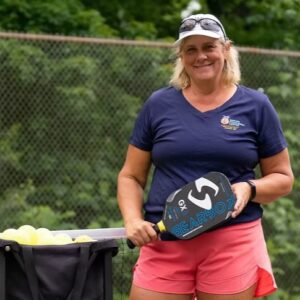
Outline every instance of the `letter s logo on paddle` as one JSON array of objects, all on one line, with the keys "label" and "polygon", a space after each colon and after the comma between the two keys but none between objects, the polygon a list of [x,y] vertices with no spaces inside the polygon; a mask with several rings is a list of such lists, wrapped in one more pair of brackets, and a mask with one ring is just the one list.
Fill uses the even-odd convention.
[{"label": "letter s logo on paddle", "polygon": [[[212,208],[212,202],[210,197],[207,193],[204,198],[205,199],[199,199],[193,196],[192,194],[192,190],[191,189],[188,195],[188,200],[189,200],[196,205],[204,209],[209,210]],[[206,186],[212,188],[215,192],[215,196],[218,194],[219,188],[218,186],[209,180],[208,180],[204,178],[200,178],[194,182],[198,191],[200,194],[202,187]]]}]

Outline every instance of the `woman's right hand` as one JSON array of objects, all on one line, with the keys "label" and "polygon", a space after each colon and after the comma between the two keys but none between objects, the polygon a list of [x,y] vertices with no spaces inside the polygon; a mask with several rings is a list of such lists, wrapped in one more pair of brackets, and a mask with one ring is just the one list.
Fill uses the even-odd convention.
[{"label": "woman's right hand", "polygon": [[133,244],[139,247],[140,247],[152,241],[156,241],[158,237],[157,234],[153,228],[154,224],[149,222],[142,219],[135,219],[130,221],[125,224],[126,230],[127,237]]}]

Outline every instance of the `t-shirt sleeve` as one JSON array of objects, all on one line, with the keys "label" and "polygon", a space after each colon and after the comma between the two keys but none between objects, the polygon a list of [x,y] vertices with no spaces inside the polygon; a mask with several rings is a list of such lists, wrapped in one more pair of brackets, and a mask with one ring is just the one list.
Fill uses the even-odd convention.
[{"label": "t-shirt sleeve", "polygon": [[138,115],[131,135],[129,141],[129,143],[144,151],[150,151],[152,150],[153,142],[153,136],[151,127],[150,114],[150,108],[149,101],[146,101]]},{"label": "t-shirt sleeve", "polygon": [[258,136],[259,156],[262,158],[266,158],[275,155],[283,150],[287,147],[287,143],[283,133],[282,126],[278,115],[274,107],[267,97],[264,99],[259,120],[260,124],[259,129]]}]

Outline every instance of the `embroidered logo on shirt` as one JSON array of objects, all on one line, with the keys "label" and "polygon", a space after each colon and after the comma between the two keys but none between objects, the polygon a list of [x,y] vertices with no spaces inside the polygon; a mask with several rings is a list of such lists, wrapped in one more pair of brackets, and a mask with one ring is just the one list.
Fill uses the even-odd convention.
[{"label": "embroidered logo on shirt", "polygon": [[238,120],[231,119],[230,116],[223,116],[221,119],[221,126],[226,129],[231,130],[236,130],[240,128],[242,126],[246,126]]}]

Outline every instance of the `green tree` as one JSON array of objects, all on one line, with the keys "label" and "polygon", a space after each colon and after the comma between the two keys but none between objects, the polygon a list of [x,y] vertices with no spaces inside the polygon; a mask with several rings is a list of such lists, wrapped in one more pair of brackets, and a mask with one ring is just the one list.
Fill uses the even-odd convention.
[{"label": "green tree", "polygon": [[100,12],[92,9],[88,9],[83,6],[79,0],[66,0],[62,1],[58,0],[46,0],[42,1],[36,0],[2,0],[0,4],[0,29],[4,31],[29,32],[32,33],[46,33],[68,35],[84,35],[89,36],[110,37],[115,36],[115,31],[105,24],[105,20],[102,16]]},{"label": "green tree", "polygon": [[266,48],[289,49],[300,50],[300,39],[299,35],[300,21],[299,17],[300,9],[300,0],[277,0],[279,1],[267,0],[262,1],[252,0],[247,1],[239,0],[228,1],[216,0],[206,0],[204,5],[208,11],[219,16],[227,30],[228,36],[232,38],[236,44],[241,45],[254,46]]},{"label": "green tree", "polygon": [[130,0],[123,1],[123,0],[102,1],[86,0],[81,0],[85,6],[98,10],[104,17],[105,15],[108,24],[117,31],[120,37],[133,39],[133,38],[162,39],[169,38],[174,39],[178,33],[178,28],[181,18],[181,11],[186,8],[190,0],[167,0],[163,1],[157,0],[148,1]]}]

